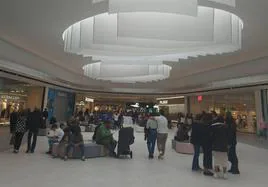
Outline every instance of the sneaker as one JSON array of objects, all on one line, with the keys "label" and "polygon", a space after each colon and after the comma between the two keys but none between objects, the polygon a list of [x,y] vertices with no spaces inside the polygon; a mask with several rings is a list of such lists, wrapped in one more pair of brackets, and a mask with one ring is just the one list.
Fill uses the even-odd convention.
[{"label": "sneaker", "polygon": [[192,169],[193,172],[197,172],[202,171],[202,168],[199,167],[197,168]]},{"label": "sneaker", "polygon": [[65,161],[69,160],[68,159],[67,155],[66,157],[65,155],[63,159],[65,160],[63,161]]},{"label": "sneaker", "polygon": [[220,178],[219,172],[215,172],[213,176],[215,177],[213,178]]},{"label": "sneaker", "polygon": [[153,155],[149,155],[148,157],[149,159],[153,159],[155,157]]},{"label": "sneaker", "polygon": [[228,179],[228,174],[227,173],[223,173],[223,179]]},{"label": "sneaker", "polygon": [[34,150],[31,150],[33,151],[29,152],[33,154],[34,152]]},{"label": "sneaker", "polygon": [[239,175],[240,173],[240,171],[238,170],[230,172],[235,175]]},{"label": "sneaker", "polygon": [[213,176],[215,174],[210,171],[204,171],[203,175],[204,174],[206,176]]},{"label": "sneaker", "polygon": [[48,151],[48,152],[45,153],[47,154],[52,154],[52,151]]},{"label": "sneaker", "polygon": [[84,155],[81,159],[82,161],[86,161],[85,157]]},{"label": "sneaker", "polygon": [[163,160],[164,159],[163,155],[159,155],[158,158],[159,160]]},{"label": "sneaker", "polygon": [[13,153],[17,154],[19,151],[18,150],[14,150]]}]

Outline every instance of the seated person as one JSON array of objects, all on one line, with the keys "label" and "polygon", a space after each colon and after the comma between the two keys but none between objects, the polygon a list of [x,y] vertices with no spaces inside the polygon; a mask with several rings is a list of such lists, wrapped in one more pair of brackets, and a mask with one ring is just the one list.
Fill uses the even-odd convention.
[{"label": "seated person", "polygon": [[47,135],[48,139],[49,149],[47,153],[47,154],[51,154],[52,152],[52,145],[55,143],[59,143],[62,139],[64,135],[64,131],[60,128],[58,128],[57,124],[53,124],[50,131],[49,131]]},{"label": "seated person", "polygon": [[78,126],[72,126],[70,129],[70,135],[68,139],[68,143],[65,154],[64,158],[65,162],[68,158],[68,154],[70,150],[70,149],[74,149],[75,147],[79,147],[81,152],[81,160],[84,161],[85,161],[84,148],[85,150],[84,145],[84,143],[83,136],[81,132],[81,128],[77,125]]},{"label": "seated person", "polygon": [[114,152],[117,142],[113,139],[113,135],[110,130],[111,126],[111,122],[109,121],[104,121],[104,123],[99,126],[96,131],[96,143],[100,145],[104,145],[107,149],[108,148],[110,156],[116,157],[114,156],[116,156],[115,150]]}]

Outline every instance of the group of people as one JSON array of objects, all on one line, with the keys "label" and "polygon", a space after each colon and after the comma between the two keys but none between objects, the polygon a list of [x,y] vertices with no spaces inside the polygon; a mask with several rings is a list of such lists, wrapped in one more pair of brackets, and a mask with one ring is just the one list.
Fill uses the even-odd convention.
[{"label": "group of people", "polygon": [[165,149],[166,143],[168,136],[168,122],[167,117],[166,119],[163,109],[162,111],[161,109],[159,114],[155,113],[152,113],[147,121],[145,128],[145,140],[147,140],[147,145],[149,154],[148,158],[150,159],[154,159],[155,144],[157,140],[157,145],[159,153],[158,159],[163,159],[165,154]]},{"label": "group of people", "polygon": [[[217,115],[217,113],[213,111],[212,113],[207,113],[203,112],[202,114],[196,116],[196,119],[193,121],[191,133],[191,140],[190,140],[194,147],[194,155],[192,165],[192,171],[200,171],[199,160],[200,149],[202,148],[203,152],[203,159],[204,175],[209,176],[214,176],[217,178],[227,178],[227,172],[229,172],[233,174],[239,174],[238,161],[236,150],[237,139],[236,138],[236,124],[230,112],[226,112],[225,116]],[[231,163],[231,170],[227,171],[228,164],[228,159]],[[213,165],[213,154],[214,156],[214,168]]]},{"label": "group of people", "polygon": [[43,120],[43,116],[41,111],[36,108],[32,111],[29,109],[17,112],[18,111],[13,111],[10,116],[10,131],[12,135],[11,139],[10,144],[14,145],[14,153],[18,153],[21,145],[24,134],[28,131],[28,134],[27,153],[34,153],[36,145],[38,132]]},{"label": "group of people", "polygon": [[[68,156],[70,151],[77,147],[80,149],[81,155],[81,160],[85,162],[85,151],[83,135],[82,136],[81,129],[79,124],[79,120],[73,117],[73,118],[68,122],[66,128],[63,123],[59,127],[56,123],[52,125],[50,130],[47,135],[48,139],[49,150],[46,154],[52,154],[52,147],[54,143],[59,143],[59,147],[66,147],[64,156],[63,158],[65,161],[68,160]],[[109,155],[115,158],[116,154],[114,150],[115,150],[117,143],[114,139],[112,134],[111,131],[111,122],[108,120],[100,122],[100,123],[96,126],[94,134],[92,139],[98,144],[103,145],[109,150]]]}]

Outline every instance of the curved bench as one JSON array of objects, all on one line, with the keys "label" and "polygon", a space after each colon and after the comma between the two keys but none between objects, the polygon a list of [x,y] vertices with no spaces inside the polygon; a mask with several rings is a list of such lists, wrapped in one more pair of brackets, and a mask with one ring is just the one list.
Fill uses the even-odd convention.
[{"label": "curved bench", "polygon": [[[108,155],[109,153],[107,149],[104,146],[100,145],[91,142],[89,143],[85,143],[85,157],[88,158],[104,157]],[[54,143],[52,149],[52,156],[55,157],[59,157],[64,158],[67,145],[68,144],[64,144]],[[68,157],[70,158],[74,158],[74,159],[82,157],[81,156],[81,152],[79,148],[77,147],[75,147],[75,149],[70,151]]]},{"label": "curved bench", "polygon": [[175,140],[172,140],[172,147],[177,153],[186,154],[194,154],[194,149],[192,144],[187,142],[179,142]]}]

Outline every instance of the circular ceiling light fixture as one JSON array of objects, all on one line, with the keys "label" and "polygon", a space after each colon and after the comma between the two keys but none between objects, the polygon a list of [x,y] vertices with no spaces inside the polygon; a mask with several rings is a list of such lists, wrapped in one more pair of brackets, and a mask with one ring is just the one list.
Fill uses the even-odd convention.
[{"label": "circular ceiling light fixture", "polygon": [[72,25],[64,31],[63,38],[66,52],[73,53],[87,57],[91,57],[90,63],[83,67],[85,75],[95,79],[108,80],[115,82],[124,82],[128,83],[158,81],[168,78],[172,68],[163,62],[177,62],[181,59],[186,59],[189,57],[196,57],[200,55],[212,55],[233,52],[241,49],[241,39],[243,27],[243,22],[239,17],[227,11],[209,7],[199,6],[197,0],[109,0],[109,8],[106,13],[101,13],[78,22]]}]

